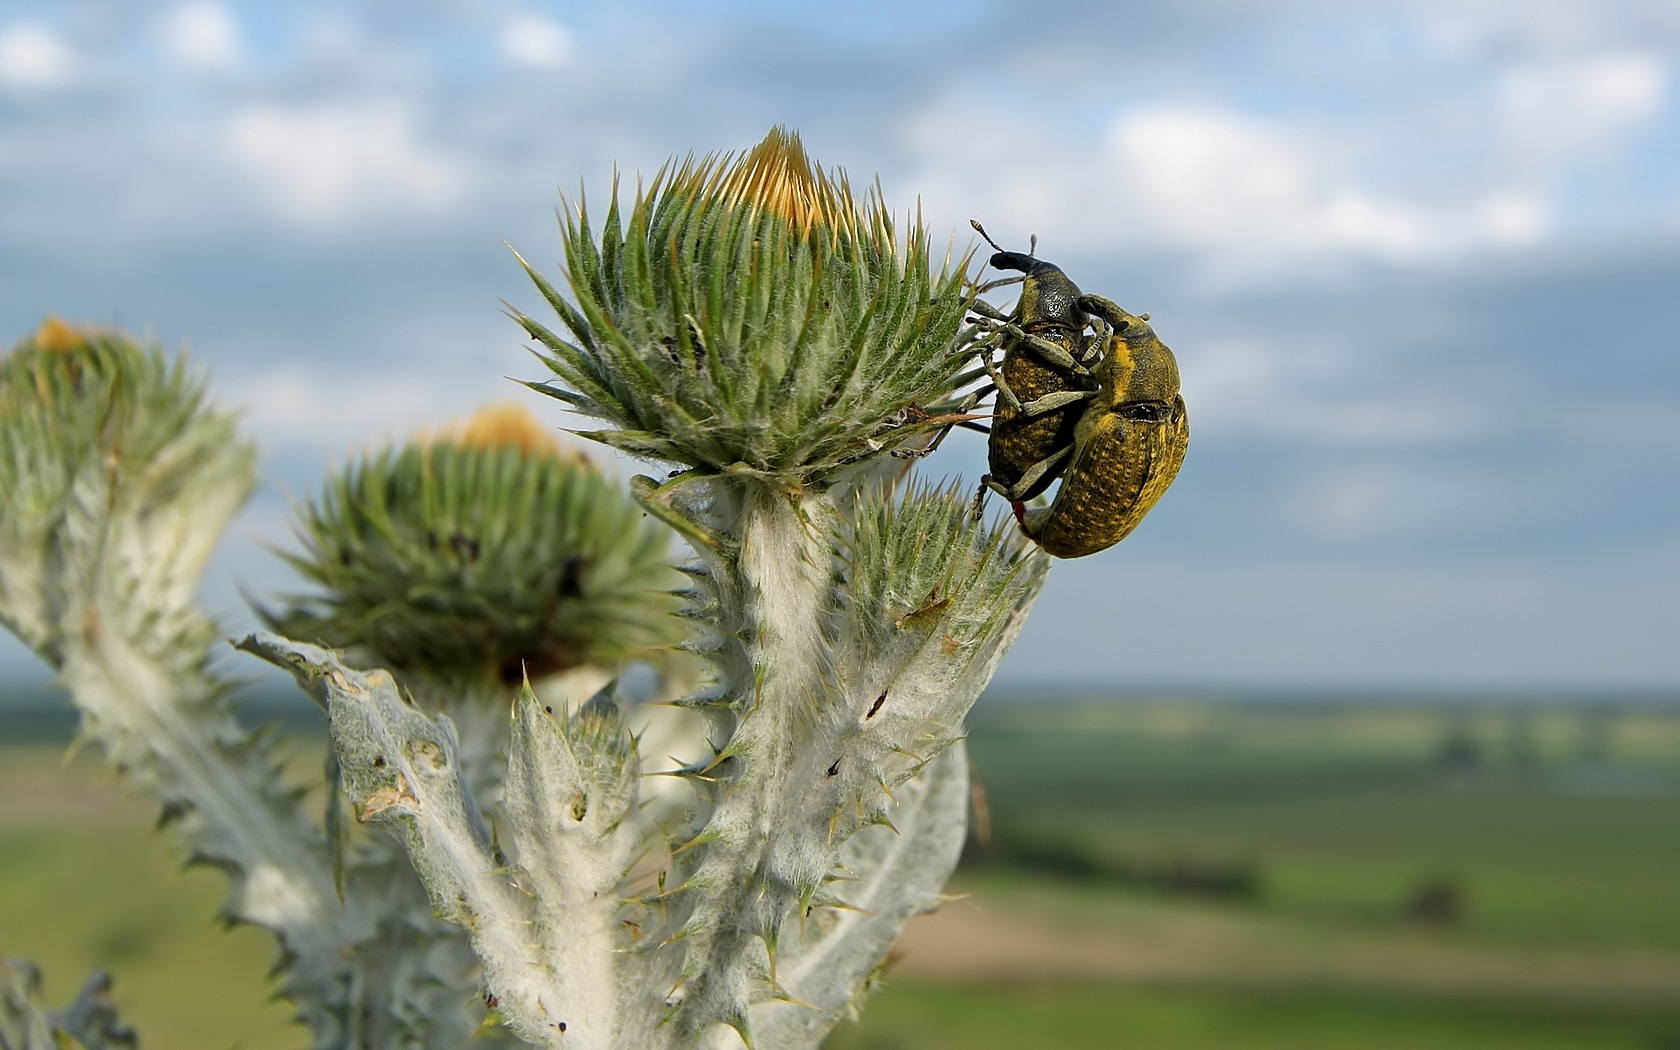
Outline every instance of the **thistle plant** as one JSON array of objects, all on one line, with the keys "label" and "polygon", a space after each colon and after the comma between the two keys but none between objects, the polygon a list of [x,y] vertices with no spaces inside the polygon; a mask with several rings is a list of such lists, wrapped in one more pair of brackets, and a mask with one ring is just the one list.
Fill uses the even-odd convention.
[{"label": "thistle plant", "polygon": [[39,1004],[40,972],[25,961],[0,959],[0,1050],[133,1050],[138,1044],[134,1031],[122,1022],[108,996],[111,982],[108,975],[98,971],[89,978],[73,1001],[61,1011],[50,1011]]},{"label": "thistle plant", "polygon": [[637,500],[693,547],[682,599],[708,673],[694,693],[675,702],[698,717],[700,746],[668,773],[689,786],[689,808],[676,823],[653,824],[641,809],[644,757],[610,693],[561,709],[524,690],[514,704],[507,770],[494,834],[465,773],[453,724],[408,705],[390,674],[358,672],[328,650],[263,637],[245,644],[291,669],[327,707],[347,789],[361,819],[393,826],[440,914],[468,928],[495,1014],[524,1041],[544,1047],[814,1046],[862,1001],[908,918],[937,904],[964,840],[968,791],[961,722],[1022,623],[1047,565],[1008,529],[975,521],[963,489],[899,483],[905,466],[956,400],[980,336],[966,324],[968,258],[935,262],[919,221],[902,233],[876,188],[859,200],[843,177],[812,165],[796,138],[777,130],[748,154],[687,160],[664,169],[621,210],[616,185],[598,232],[582,200],[565,213],[566,294],[527,264],[561,331],[516,312],[556,379],[529,385],[606,424],[583,436],[676,467],[666,478],[632,478]]},{"label": "thistle plant", "polygon": [[[291,671],[329,715],[325,822],[308,813],[263,739],[242,729],[210,655],[218,632],[192,600],[206,556],[251,487],[253,451],[179,363],[123,337],[50,324],[0,365],[0,617],[56,668],[83,714],[83,730],[165,804],[192,854],[230,872],[229,916],[274,930],[282,947],[278,981],[321,1047],[459,1047],[481,1016],[483,1041],[598,1048],[812,1047],[864,1001],[908,919],[937,905],[964,841],[969,792],[961,723],[1019,629],[1048,565],[1011,527],[978,520],[964,487],[907,482],[907,470],[960,405],[983,333],[967,323],[970,257],[935,257],[920,219],[896,220],[876,186],[860,196],[779,128],[748,153],[674,161],[622,203],[616,183],[598,228],[581,198],[564,212],[565,278],[558,285],[519,260],[559,320],[515,314],[553,378],[526,384],[596,421],[580,434],[665,468],[629,481],[638,510],[582,458],[506,411],[355,462],[299,510],[301,550],[288,556],[307,588],[261,611],[272,630],[238,644]],[[680,681],[676,639],[703,671],[656,722],[621,697],[609,679],[626,660],[651,659]],[[686,540],[693,557],[672,572],[663,525]],[[482,1016],[461,1008],[471,988],[482,990]]]},{"label": "thistle plant", "polygon": [[[254,451],[230,416],[207,405],[202,382],[171,357],[122,335],[49,322],[0,364],[0,619],[53,666],[82,715],[82,732],[159,801],[189,860],[217,865],[231,880],[226,916],[272,930],[280,947],[277,991],[293,1001],[316,1047],[459,1047],[482,1022],[463,990],[478,983],[478,964],[461,929],[438,919],[405,857],[382,837],[357,834],[336,803],[337,754],[326,763],[329,798],[324,825],[284,776],[271,737],[242,727],[233,701],[237,686],[212,660],[222,634],[194,603],[204,561],[253,484]],[[306,553],[294,560],[314,589],[267,612],[287,629],[345,644],[367,659],[380,659],[382,640],[411,641],[404,686],[453,714],[475,749],[481,778],[496,779],[512,688],[497,677],[510,660],[597,684],[615,673],[616,662],[676,638],[663,529],[639,520],[641,512],[583,457],[567,455],[527,417],[500,411],[406,446],[374,454],[327,483],[324,497],[302,514]],[[480,557],[462,562],[464,543],[414,544],[428,532],[473,538]],[[439,617],[454,616],[454,635],[482,642],[472,650],[428,643],[449,635]],[[18,1006],[19,1029],[39,1033],[52,1016]],[[20,963],[9,978],[16,1003],[29,1002],[28,971]],[[385,591],[355,571],[358,561],[382,569]],[[485,562],[498,566],[493,585],[472,568]]]},{"label": "thistle plant", "polygon": [[228,918],[267,927],[281,940],[288,962],[279,983],[323,1042],[336,1045],[348,1011],[351,977],[340,953],[371,931],[363,915],[340,903],[322,853],[320,833],[283,777],[270,742],[239,725],[230,701],[231,683],[211,666],[220,633],[194,603],[198,581],[216,540],[253,485],[254,449],[238,433],[233,418],[206,405],[202,383],[162,353],[116,333],[80,330],[51,320],[0,362],[0,491],[0,620],[53,667],[81,713],[82,731],[141,787],[158,797],[189,858],[224,868],[230,875]]}]

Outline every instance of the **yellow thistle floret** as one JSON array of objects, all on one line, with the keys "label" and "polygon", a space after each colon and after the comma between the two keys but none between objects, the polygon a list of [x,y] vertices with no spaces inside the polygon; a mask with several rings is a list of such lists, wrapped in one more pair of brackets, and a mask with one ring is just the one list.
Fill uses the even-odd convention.
[{"label": "yellow thistle floret", "polygon": [[89,329],[72,325],[53,315],[49,315],[36,331],[32,340],[34,345],[41,350],[52,352],[66,352],[87,345],[93,332]]},{"label": "yellow thistle floret", "polygon": [[691,155],[669,179],[669,193],[720,202],[730,207],[773,213],[806,238],[818,226],[848,238],[856,235],[862,213],[843,170],[837,168],[832,177],[813,164],[798,135],[777,124],[760,144],[741,154],[709,154],[697,162]]},{"label": "yellow thistle floret", "polygon": [[579,450],[563,443],[531,412],[518,402],[505,401],[488,404],[464,419],[433,429],[421,431],[417,438],[423,444],[446,444],[468,449],[491,451],[516,448],[525,457],[542,456],[577,460],[587,467],[591,461]]}]

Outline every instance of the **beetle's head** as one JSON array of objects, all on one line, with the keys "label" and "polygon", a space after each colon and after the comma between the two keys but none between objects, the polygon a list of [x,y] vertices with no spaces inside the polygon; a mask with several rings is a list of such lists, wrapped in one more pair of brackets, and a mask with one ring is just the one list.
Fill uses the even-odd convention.
[{"label": "beetle's head", "polygon": [[1062,327],[1077,332],[1085,328],[1086,316],[1078,305],[1081,291],[1061,268],[1052,263],[1021,253],[999,251],[989,260],[994,268],[1016,270],[1026,274],[1018,310],[1021,324],[1030,330],[1036,327]]},{"label": "beetle's head", "polygon": [[1097,367],[1099,382],[1111,404],[1146,402],[1170,404],[1180,393],[1181,379],[1175,356],[1141,317],[1134,316],[1123,331],[1115,333],[1109,351]]},{"label": "beetle's head", "polygon": [[990,265],[996,269],[1012,270],[1031,275],[1035,270],[1054,266],[1028,254],[1010,251],[998,251],[990,257]]}]

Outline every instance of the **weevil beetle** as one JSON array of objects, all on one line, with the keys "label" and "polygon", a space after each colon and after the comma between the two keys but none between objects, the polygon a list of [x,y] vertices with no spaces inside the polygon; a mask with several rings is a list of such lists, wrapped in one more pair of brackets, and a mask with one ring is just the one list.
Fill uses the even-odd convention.
[{"label": "weevil beetle", "polygon": [[1190,434],[1176,359],[1144,319],[1099,296],[1081,296],[1078,306],[1098,319],[1100,330],[1109,329],[1106,352],[1095,368],[1099,391],[1079,414],[1061,487],[1049,507],[1027,510],[1018,499],[1012,506],[1024,532],[1048,553],[1061,559],[1088,556],[1116,544],[1133,530],[1171,484],[1182,463]]},{"label": "weevil beetle", "polygon": [[1064,470],[1082,402],[1096,395],[1097,383],[1088,366],[1093,353],[1084,335],[1088,318],[1079,305],[1081,290],[1058,266],[1030,255],[1002,250],[978,222],[970,222],[997,251],[989,260],[992,268],[1022,272],[1022,289],[1014,311],[1006,316],[976,300],[974,312],[996,324],[997,342],[1004,349],[1001,365],[992,366],[989,347],[983,357],[996,392],[988,449],[988,472],[982,484],[1013,502],[1029,500],[1046,490]]}]

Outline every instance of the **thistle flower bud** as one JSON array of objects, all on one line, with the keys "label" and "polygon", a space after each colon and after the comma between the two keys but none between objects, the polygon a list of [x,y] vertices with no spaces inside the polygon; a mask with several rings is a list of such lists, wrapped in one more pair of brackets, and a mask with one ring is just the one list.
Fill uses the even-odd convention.
[{"label": "thistle flower bud", "polygon": [[[0,362],[0,534],[0,621],[52,663],[62,659],[69,610],[102,589],[123,600],[106,614],[173,624],[191,609],[200,574],[225,524],[251,491],[255,451],[236,431],[233,417],[206,404],[203,383],[161,352],[116,332],[77,327],[51,317]],[[167,650],[169,641],[153,626],[141,631]]]},{"label": "thistle flower bud", "polygon": [[571,303],[534,268],[520,261],[563,322],[568,339],[522,313],[514,316],[542,345],[541,356],[564,386],[532,385],[613,427],[584,435],[645,458],[685,464],[706,473],[766,475],[801,484],[828,482],[843,468],[927,432],[923,410],[946,397],[973,348],[974,334],[964,326],[968,255],[935,266],[919,216],[902,236],[876,185],[859,200],[842,171],[826,173],[807,156],[797,135],[778,127],[745,154],[712,154],[667,165],[636,193],[627,216],[620,209],[616,184],[598,239],[583,201],[562,215]]},{"label": "thistle flower bud", "polygon": [[[195,604],[203,569],[221,534],[252,488],[255,455],[232,416],[208,404],[203,382],[174,357],[120,333],[49,321],[0,362],[0,621],[50,664],[81,714],[80,732],[158,800],[186,858],[218,867],[230,877],[226,916],[272,930],[284,948],[276,989],[295,1003],[321,1045],[341,1045],[362,1011],[351,1002],[370,974],[390,971],[355,950],[373,934],[367,902],[336,893],[319,830],[281,770],[271,739],[241,726],[231,702],[235,687],[212,666],[221,631]],[[98,1035],[101,985],[63,1016],[79,1016]],[[418,983],[401,977],[379,979],[386,1003],[406,996]],[[75,1031],[88,1046],[121,1046],[105,1031],[97,1042]],[[379,905],[401,899],[400,892],[382,894]]]},{"label": "thistle flower bud", "polygon": [[680,579],[666,565],[668,534],[643,516],[618,485],[584,456],[563,447],[523,408],[499,404],[458,424],[367,456],[328,480],[318,500],[299,509],[303,553],[282,556],[319,591],[290,597],[286,608],[264,614],[277,631],[329,645],[361,649],[395,672],[415,672],[450,687],[508,686],[586,664],[606,667],[662,649],[681,636],[669,591]]}]

